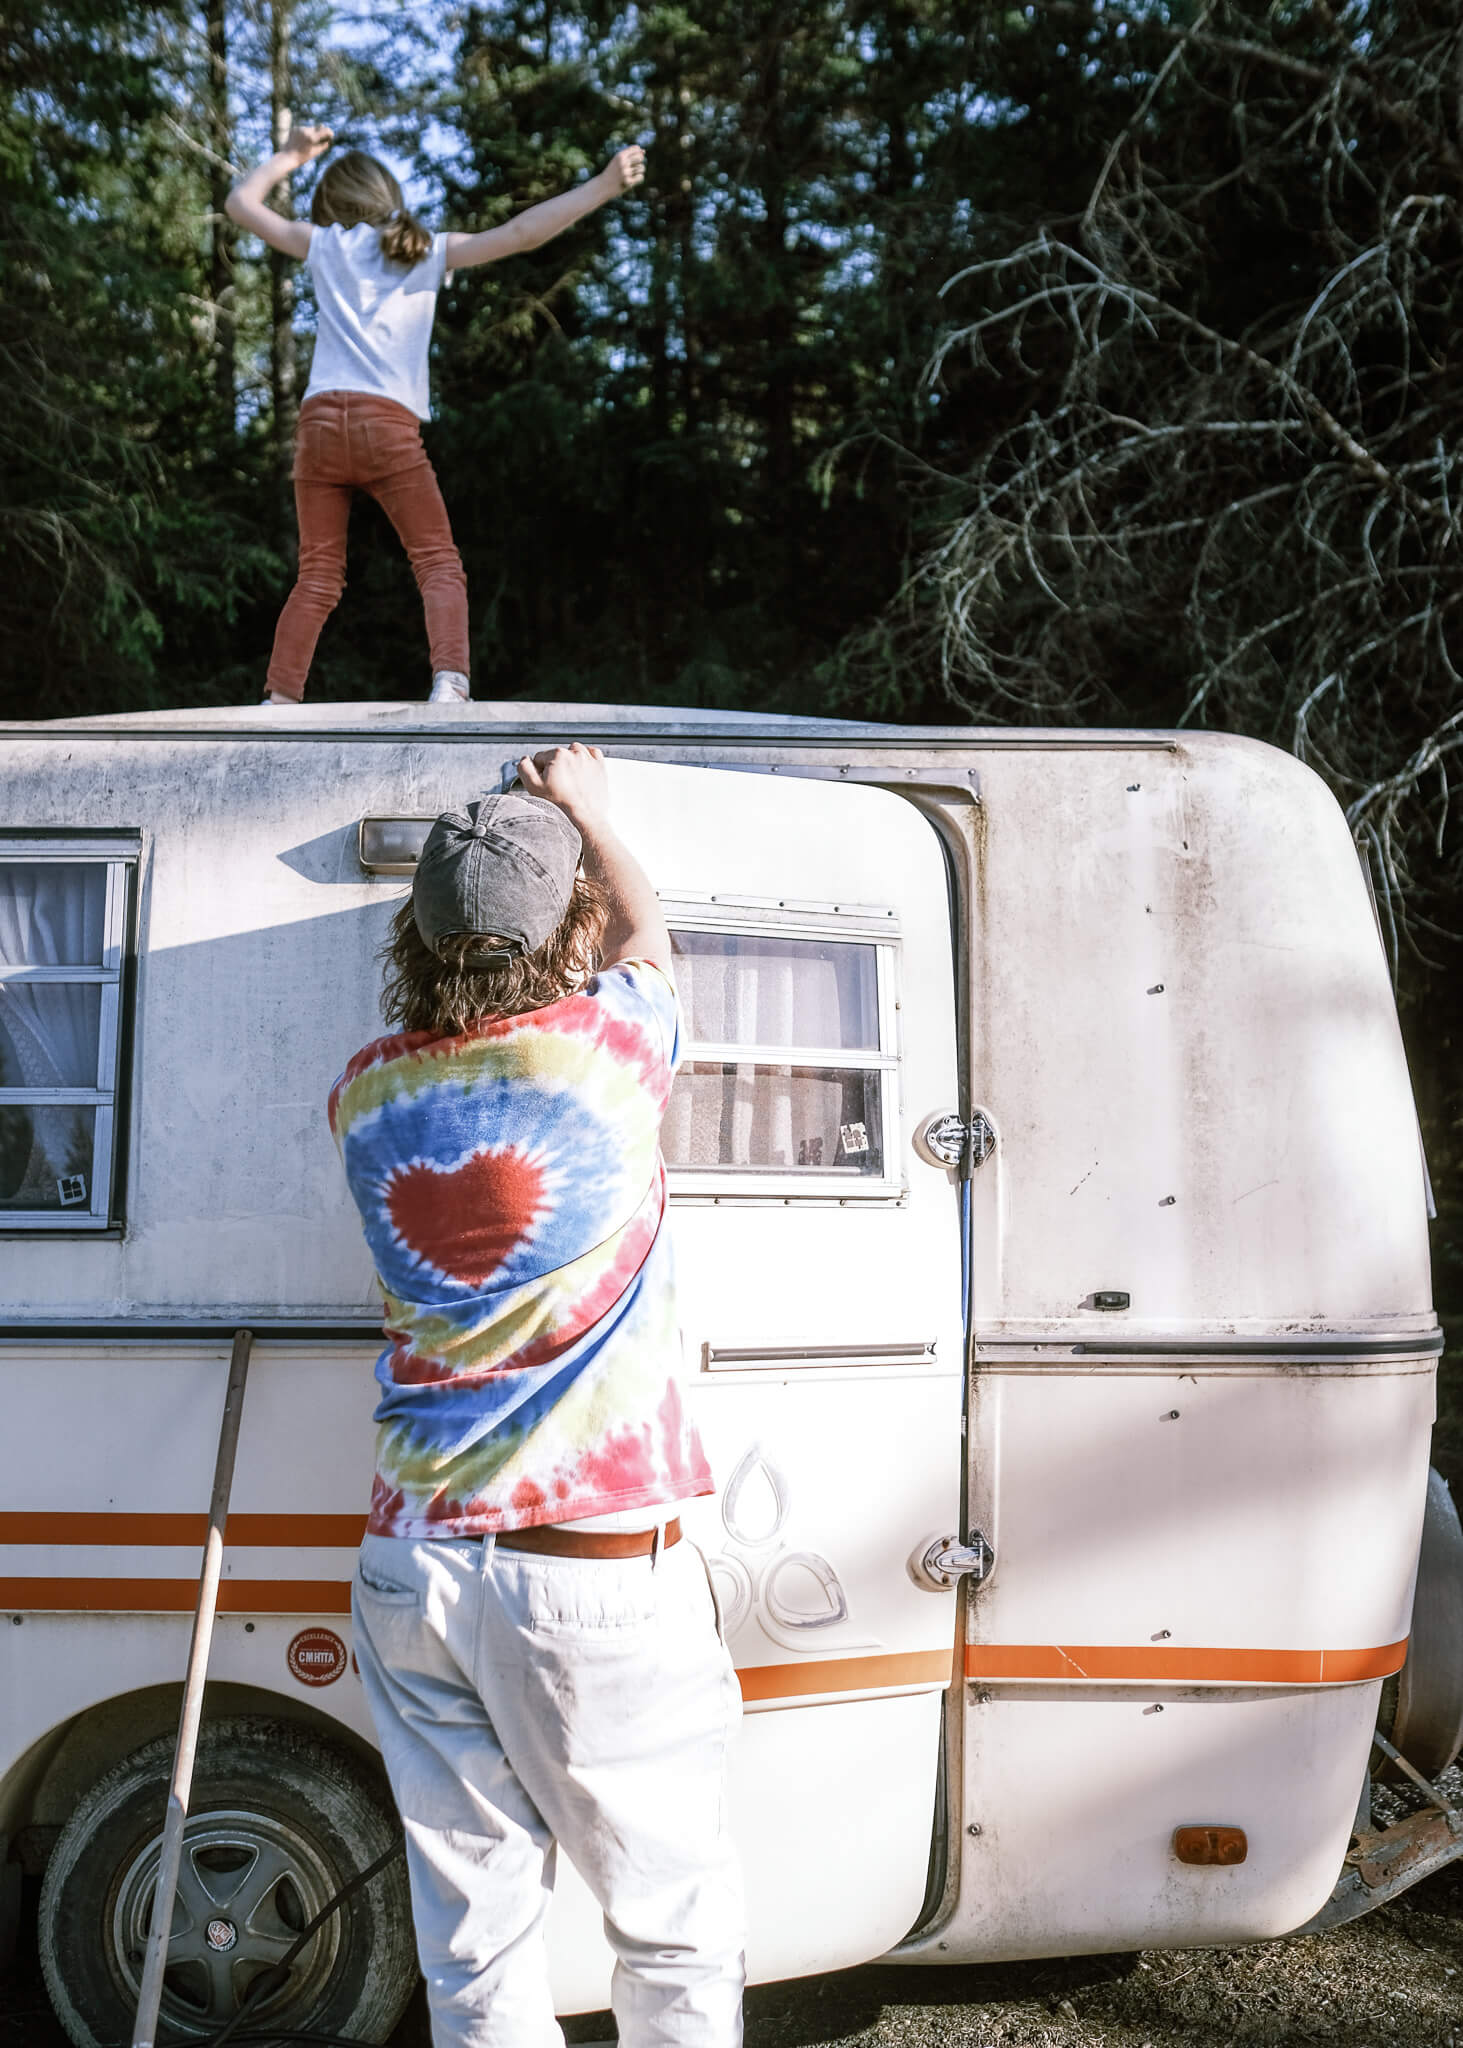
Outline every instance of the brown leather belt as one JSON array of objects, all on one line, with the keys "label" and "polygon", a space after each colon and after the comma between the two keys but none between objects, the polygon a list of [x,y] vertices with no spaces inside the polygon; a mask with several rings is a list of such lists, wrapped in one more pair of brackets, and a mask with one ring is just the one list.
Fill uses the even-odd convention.
[{"label": "brown leather belt", "polygon": [[[544,1525],[508,1532],[497,1537],[497,1548],[596,1559],[618,1559],[651,1554],[656,1548],[657,1531],[577,1531],[558,1525]],[[660,1536],[660,1548],[667,1548],[680,1542],[682,1533],[679,1519],[672,1519],[665,1524]]]}]

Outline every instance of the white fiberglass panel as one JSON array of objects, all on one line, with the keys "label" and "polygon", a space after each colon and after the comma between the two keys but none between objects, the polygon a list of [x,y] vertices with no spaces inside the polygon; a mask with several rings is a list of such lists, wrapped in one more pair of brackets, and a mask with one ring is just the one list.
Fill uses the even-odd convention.
[{"label": "white fiberglass panel", "polygon": [[[971,1605],[972,1641],[1012,1651],[993,1676],[1059,1675],[1015,1654],[1022,1648],[1101,1646],[1181,1663],[1184,1650],[1383,1652],[1408,1634],[1433,1408],[1433,1363],[1429,1359],[1356,1365],[1174,1365],[1150,1368],[982,1370],[972,1411],[972,1513],[996,1548],[998,1567]],[[1261,1678],[1266,1665],[1223,1672],[1236,1681]],[[1396,1659],[1350,1675],[1379,1675],[1401,1663]],[[1198,1664],[1182,1675],[1209,1676]]]},{"label": "white fiberglass panel", "polygon": [[[1004,1690],[970,1703],[965,1724],[965,1814],[979,1819],[980,1835],[960,1834],[960,1894],[952,1917],[905,1954],[908,1960],[941,1963],[1223,1944],[1277,1938],[1304,1924],[1323,1905],[1340,1873],[1367,1764],[1379,1687],[1368,1684],[1308,1693],[1196,1698],[1131,1693],[1116,1697]],[[1248,1859],[1230,1868],[1181,1865],[1171,1850],[1174,1829],[1188,1825],[1238,1826],[1247,1834]]]},{"label": "white fiberglass panel", "polygon": [[[1340,807],[1317,776],[1280,751],[1229,735],[1192,735],[1167,748],[1012,752],[982,761],[984,833],[974,907],[974,1085],[1000,1136],[976,1183],[976,1312],[984,1331],[1080,1324],[1091,1341],[1147,1331],[1388,1328],[1431,1321],[1423,1181],[1416,1119],[1388,973],[1362,873]],[[1097,1290],[1125,1291],[1132,1305],[1120,1318],[1093,1311]]]},{"label": "white fiberglass panel", "polygon": [[[747,1966],[753,1983],[850,1967],[881,1955],[903,1936],[917,1916],[925,1890],[933,1792],[927,1762],[939,1743],[939,1695],[829,1705],[748,1719],[732,1748],[728,1797],[731,1823],[743,1863],[748,1913]],[[607,2008],[611,1959],[594,1902],[576,1871],[562,1863],[547,1929],[556,2006],[564,2014]],[[896,1844],[887,1856],[870,1857],[876,1842]],[[904,1825],[911,1810],[921,1817],[918,1830]]]},{"label": "white fiberglass panel", "polygon": [[[39,1242],[8,1267],[7,1296],[19,1312],[162,1313],[232,1305],[273,1312],[375,1305],[373,1278],[325,1120],[325,1096],[348,1056],[381,1031],[379,950],[409,879],[363,873],[356,855],[361,816],[426,816],[500,782],[513,750],[501,742],[383,747],[341,740],[260,745],[243,736],[204,743],[106,742],[76,759],[46,749],[0,769],[0,789],[15,816],[58,826],[81,811],[141,833],[143,858],[126,1242],[75,1253]],[[868,974],[834,971],[832,995],[813,973],[793,1022],[836,1032],[832,1047],[849,1069],[898,1054],[916,1094],[906,1103],[887,1066],[879,1089],[856,1075],[842,1093],[869,1091],[869,1105],[823,1102],[816,1077],[806,1085],[808,1159],[819,1150],[829,1191],[881,1181],[895,1197],[908,1173],[908,1117],[954,1101],[954,1008],[945,871],[935,833],[910,805],[881,790],[657,763],[610,761],[615,822],[664,894],[883,906],[897,914],[905,988],[887,1056],[850,1043],[870,1036]],[[945,1180],[920,1169],[930,1182],[919,1198],[953,1243],[953,1206]]]}]

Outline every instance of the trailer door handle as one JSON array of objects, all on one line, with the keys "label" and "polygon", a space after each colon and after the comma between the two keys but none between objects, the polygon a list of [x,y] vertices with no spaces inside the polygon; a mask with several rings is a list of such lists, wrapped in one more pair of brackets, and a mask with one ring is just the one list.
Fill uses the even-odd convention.
[{"label": "trailer door handle", "polygon": [[996,1135],[992,1121],[983,1110],[976,1109],[968,1123],[954,1110],[936,1111],[921,1120],[912,1134],[913,1149],[926,1164],[949,1171],[960,1168],[968,1157],[971,1170],[978,1169],[994,1150]]},{"label": "trailer door handle", "polygon": [[915,1584],[926,1590],[943,1591],[955,1585],[960,1578],[968,1575],[976,1585],[982,1583],[995,1568],[995,1552],[981,1531],[971,1531],[968,1542],[963,1543],[954,1535],[938,1535],[922,1540],[910,1557],[908,1569]]}]

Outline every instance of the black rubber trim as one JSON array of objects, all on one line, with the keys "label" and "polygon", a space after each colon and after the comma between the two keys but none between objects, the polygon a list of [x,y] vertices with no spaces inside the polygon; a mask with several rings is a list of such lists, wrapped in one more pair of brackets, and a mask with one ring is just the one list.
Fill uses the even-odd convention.
[{"label": "black rubber trim", "polygon": [[240,1328],[249,1328],[257,1344],[272,1342],[380,1342],[383,1335],[381,1320],[339,1321],[271,1321],[242,1314],[232,1319],[219,1321],[131,1322],[122,1318],[105,1321],[52,1322],[30,1321],[0,1323],[0,1342],[34,1339],[47,1341],[162,1342],[228,1342]]},{"label": "black rubber trim", "polygon": [[1312,1357],[1386,1357],[1442,1354],[1445,1342],[1443,1330],[1438,1329],[1412,1337],[1343,1340],[1331,1338],[1312,1342],[1289,1340],[1260,1341],[1198,1340],[1167,1342],[1160,1340],[1098,1342],[1064,1345],[1059,1340],[1032,1347],[1061,1350],[1077,1356],[1274,1357],[1302,1359]]}]

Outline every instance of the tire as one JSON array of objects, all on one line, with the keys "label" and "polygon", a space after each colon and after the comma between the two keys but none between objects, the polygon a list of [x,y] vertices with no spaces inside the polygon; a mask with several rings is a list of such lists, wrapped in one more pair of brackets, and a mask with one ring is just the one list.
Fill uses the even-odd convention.
[{"label": "tire", "polygon": [[[348,1753],[298,1726],[250,1718],[208,1724],[200,1735],[161,2005],[159,2043],[205,2041],[234,2015],[251,1982],[275,1961],[333,1894],[390,1846],[400,1831],[385,1788]],[[57,2016],[76,2048],[108,2048],[131,2039],[172,1766],[173,1740],[155,1740],[115,1765],[85,1796],[55,1844],[41,1890],[38,1939],[45,1979]],[[249,2032],[270,2024],[384,2043],[400,2016],[417,1979],[405,1863],[398,1857],[325,1922],[292,1966],[288,1982],[250,2011]]]},{"label": "tire", "polygon": [[[1384,1692],[1381,1729],[1409,1762],[1426,1777],[1435,1778],[1453,1762],[1463,1744],[1463,1525],[1446,1483],[1435,1467],[1430,1469],[1408,1654],[1395,1685]],[[1376,1775],[1395,1781],[1401,1774],[1391,1765]]]}]

